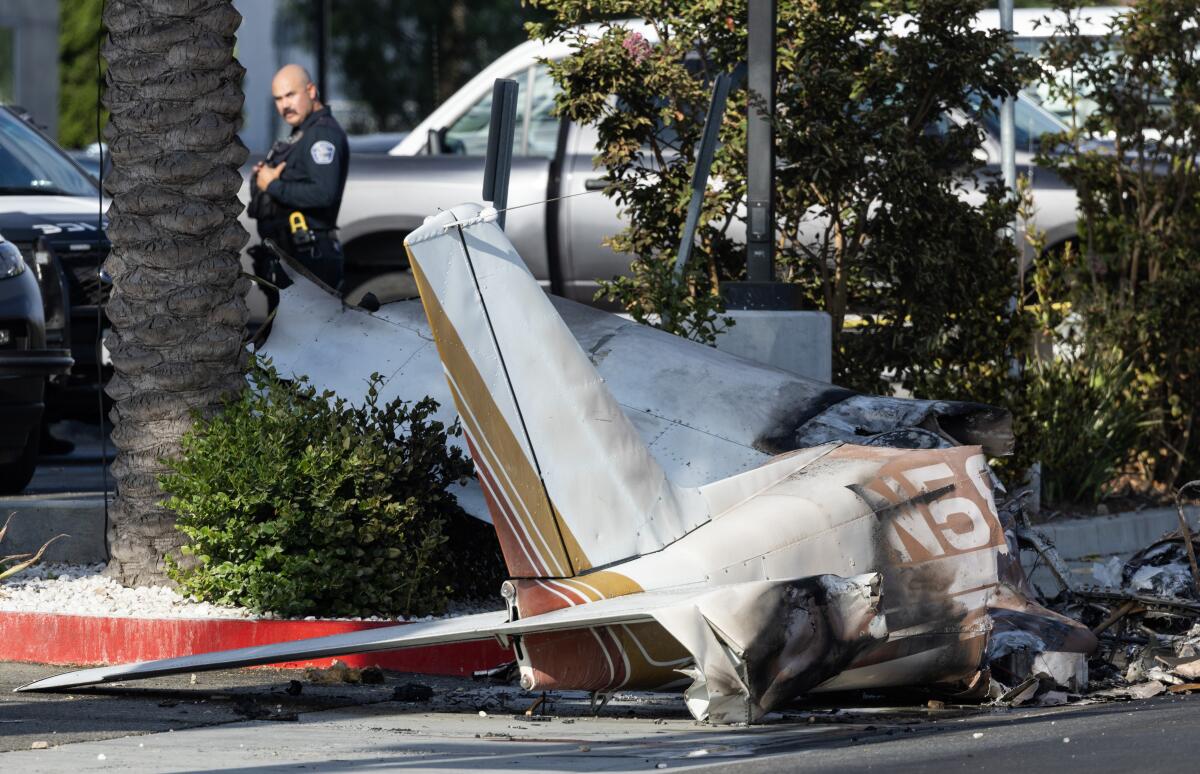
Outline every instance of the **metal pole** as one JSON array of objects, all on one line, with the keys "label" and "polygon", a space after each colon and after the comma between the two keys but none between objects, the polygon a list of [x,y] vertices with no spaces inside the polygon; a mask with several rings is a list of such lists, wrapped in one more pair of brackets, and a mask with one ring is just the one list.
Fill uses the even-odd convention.
[{"label": "metal pole", "polygon": [[[1001,161],[1003,178],[1009,197],[1016,196],[1015,132],[1015,97],[1008,97],[1001,104],[1000,121]],[[1011,35],[1013,28],[1013,0],[999,0],[999,12],[1001,29]],[[1016,238],[1016,223],[1014,219],[1013,226],[1013,237]]]},{"label": "metal pole", "polygon": [[327,86],[327,51],[328,13],[327,0],[315,0],[315,42],[316,74],[317,86],[320,98],[323,102],[328,103]]},{"label": "metal pole", "polygon": [[750,282],[771,282],[774,278],[774,207],[773,177],[775,164],[772,119],[774,111],[776,31],[776,0],[749,0],[748,17],[748,78],[749,104],[747,114],[747,197],[748,219],[747,248],[747,275]]}]

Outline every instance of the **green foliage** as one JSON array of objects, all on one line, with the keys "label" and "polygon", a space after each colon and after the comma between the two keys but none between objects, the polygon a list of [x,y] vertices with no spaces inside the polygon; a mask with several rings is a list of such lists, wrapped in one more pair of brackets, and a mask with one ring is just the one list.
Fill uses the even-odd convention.
[{"label": "green foliage", "polygon": [[[984,2],[917,0],[863,3],[852,0],[783,1],[779,3],[776,154],[784,162],[777,176],[779,278],[800,284],[811,307],[828,310],[834,319],[835,379],[865,391],[888,389],[881,374],[917,393],[947,397],[1000,395],[1016,322],[1006,311],[1014,275],[1012,245],[997,234],[1013,213],[1000,188],[980,180],[984,202],[969,204],[962,195],[966,178],[980,167],[973,155],[981,137],[977,122],[960,126],[942,119],[951,109],[975,117],[997,98],[1014,93],[1035,70],[1029,60],[1013,52],[1001,33],[974,31],[971,21]],[[731,94],[694,252],[681,282],[668,270],[675,257],[687,206],[692,165],[715,72],[730,70],[746,56],[745,3],[565,0],[536,0],[555,15],[554,22],[530,26],[533,37],[569,39],[575,53],[551,69],[561,88],[560,113],[598,128],[609,193],[619,204],[628,227],[608,241],[614,249],[632,254],[632,276],[605,283],[601,292],[642,320],[703,341],[712,341],[722,325],[719,283],[741,278],[745,249],[731,237],[745,193],[746,90]],[[604,22],[598,39],[571,30],[579,22],[616,17],[645,17],[660,39],[652,48],[618,22]],[[852,333],[844,326],[851,315],[858,318]]]},{"label": "green foliage", "polygon": [[398,400],[380,406],[378,392],[382,377],[373,375],[363,405],[355,406],[329,392],[319,393],[305,380],[284,382],[268,362],[251,366],[249,387],[211,418],[200,418],[183,439],[181,458],[167,462],[171,472],[160,480],[168,507],[177,514],[177,527],[188,537],[184,562],[170,561],[169,575],[185,591],[212,602],[231,603],[290,616],[317,615],[422,614],[441,612],[451,591],[469,595],[494,592],[501,568],[494,533],[465,516],[446,487],[470,476],[470,465],[459,449],[446,449],[446,437],[460,433],[457,425],[447,429],[431,418],[438,405],[429,397],[412,405]]},{"label": "green foliage", "polygon": [[[810,304],[833,316],[836,382],[867,391],[886,391],[890,381],[924,397],[996,399],[1004,388],[1006,354],[1017,332],[1006,310],[1014,277],[1014,250],[1001,231],[1014,214],[1003,188],[982,176],[975,153],[984,137],[978,119],[959,125],[947,117],[953,112],[973,118],[994,110],[992,101],[1014,93],[1036,71],[1030,60],[1013,52],[1005,34],[972,28],[973,17],[987,4],[954,0],[866,3],[851,0],[781,4],[779,62],[777,155],[790,161],[778,174],[778,208],[787,247],[779,252],[783,277],[801,285]],[[843,332],[847,316],[857,314],[858,323],[850,334]],[[966,192],[978,184],[982,201],[967,201]]]},{"label": "green foliage", "polygon": [[1137,447],[1142,477],[1164,487],[1200,470],[1198,438],[1194,431],[1200,398],[1200,343],[1195,334],[1200,322],[1200,198],[1200,110],[1200,7],[1190,0],[1143,0],[1114,22],[1107,36],[1094,40],[1079,35],[1076,22],[1084,12],[1072,1],[1058,4],[1072,19],[1046,46],[1048,64],[1061,72],[1073,72],[1076,83],[1056,83],[1059,94],[1069,100],[1078,88],[1097,106],[1043,163],[1052,164],[1079,191],[1083,256],[1065,273],[1066,296],[1081,318],[1086,349],[1123,352],[1133,372],[1133,397],[1144,411],[1162,419],[1150,425]]},{"label": "green foliage", "polygon": [[[601,282],[600,296],[616,302],[639,321],[708,343],[727,322],[720,317],[719,281],[739,274],[743,251],[728,234],[744,191],[744,123],[735,105],[746,97],[744,91],[733,92],[711,173],[723,186],[710,188],[704,199],[692,257],[680,278],[672,271],[690,195],[692,164],[712,90],[708,80],[740,59],[745,45],[745,29],[732,21],[745,16],[745,2],[716,6],[712,3],[683,3],[670,7],[657,2],[581,2],[577,0],[535,0],[535,5],[554,13],[554,21],[529,26],[533,38],[570,40],[576,52],[560,62],[550,63],[551,72],[561,89],[557,102],[560,113],[573,121],[598,127],[600,152],[596,162],[606,168],[608,183],[605,193],[617,202],[627,227],[606,241],[614,250],[631,255],[631,276]],[[650,45],[639,33],[631,33],[621,22],[608,22],[596,40],[572,27],[582,21],[613,15],[645,17],[657,32],[658,45]]]},{"label": "green foliage", "polygon": [[[101,76],[97,63],[100,38],[102,0],[63,0],[59,6],[59,107],[58,142],[66,148],[80,148],[97,141],[97,89]],[[108,118],[107,110],[102,110],[100,126],[106,125]]]},{"label": "green foliage", "polygon": [[1154,412],[1147,411],[1136,397],[1137,375],[1122,350],[1084,339],[1080,314],[1070,305],[1070,279],[1077,270],[1080,257],[1073,243],[1047,251],[1045,234],[1031,226],[1035,214],[1030,183],[1023,175],[1018,181],[1019,215],[1023,234],[1034,260],[1020,278],[1016,315],[1026,324],[1031,340],[1013,355],[1013,364],[1020,369],[1020,379],[1011,379],[1008,403],[1014,414],[1014,428],[1018,443],[1015,456],[1002,465],[1019,476],[1034,462],[1041,463],[1042,501],[1052,504],[1093,505],[1112,492],[1114,483],[1127,467],[1131,452],[1147,429],[1154,426]]},{"label": "green foliage", "polygon": [[1150,422],[1135,396],[1136,374],[1120,351],[1101,351],[1093,347],[1081,347],[1079,351],[1031,361],[1023,374],[1022,409],[1017,415],[1016,430],[1022,446],[1021,460],[1042,462],[1042,497],[1047,503],[1095,504],[1107,494],[1117,474],[1124,468],[1144,429]]}]

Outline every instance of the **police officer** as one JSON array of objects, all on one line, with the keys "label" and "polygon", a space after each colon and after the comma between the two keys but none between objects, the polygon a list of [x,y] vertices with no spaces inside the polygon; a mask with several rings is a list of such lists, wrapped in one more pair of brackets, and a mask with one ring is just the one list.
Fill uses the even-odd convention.
[{"label": "police officer", "polygon": [[348,170],[349,150],[346,135],[327,107],[320,102],[318,91],[306,70],[294,63],[282,68],[273,79],[272,92],[277,112],[293,129],[288,139],[275,143],[266,159],[254,167],[249,215],[256,219],[260,238],[271,238],[332,289],[339,290],[343,279],[344,263],[341,246],[336,237],[337,219]]}]

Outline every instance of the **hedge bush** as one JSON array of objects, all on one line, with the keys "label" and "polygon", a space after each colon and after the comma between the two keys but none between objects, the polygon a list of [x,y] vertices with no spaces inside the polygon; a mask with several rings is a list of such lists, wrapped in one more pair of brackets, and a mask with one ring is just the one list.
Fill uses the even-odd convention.
[{"label": "hedge bush", "polygon": [[432,418],[438,404],[429,398],[413,403],[396,400],[379,405],[380,375],[372,375],[362,406],[328,392],[318,392],[305,378],[286,382],[267,361],[251,365],[248,388],[211,418],[200,417],[183,441],[181,458],[166,462],[171,472],[161,479],[167,506],[177,514],[177,526],[188,538],[182,562],[170,561],[168,573],[183,591],[206,601],[238,605],[288,616],[322,615],[425,614],[442,612],[451,594],[470,596],[496,593],[503,571],[493,530],[463,514],[448,486],[471,475],[471,466],[459,448],[447,448],[447,437],[461,433],[457,423],[448,428]]}]

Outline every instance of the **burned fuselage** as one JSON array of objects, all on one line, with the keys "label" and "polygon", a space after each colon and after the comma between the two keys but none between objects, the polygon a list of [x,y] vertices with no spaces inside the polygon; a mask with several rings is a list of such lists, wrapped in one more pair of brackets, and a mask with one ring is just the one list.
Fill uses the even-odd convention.
[{"label": "burned fuselage", "polygon": [[[993,499],[991,473],[978,449],[967,447],[920,451],[828,444],[816,454],[788,454],[769,463],[775,480],[664,549],[589,575],[572,578],[515,581],[515,606],[522,618],[611,597],[670,586],[712,587],[824,575],[844,577],[878,573],[879,610],[886,632],[869,637],[860,617],[848,623],[811,612],[823,606],[810,597],[794,606],[808,623],[798,625],[775,605],[746,600],[746,608],[737,611],[740,630],[758,633],[752,639],[724,644],[745,659],[746,689],[772,684],[754,699],[757,714],[806,691],[966,682],[979,672],[989,630],[988,601],[999,585],[998,558],[1008,550]],[[522,685],[533,690],[572,687],[606,692],[624,688],[652,689],[680,683],[678,669],[692,658],[667,632],[627,627],[601,627],[524,637],[519,649]],[[788,681],[751,679],[752,675],[789,673]],[[705,658],[724,658],[716,648]],[[801,629],[802,637],[781,634]]]}]

